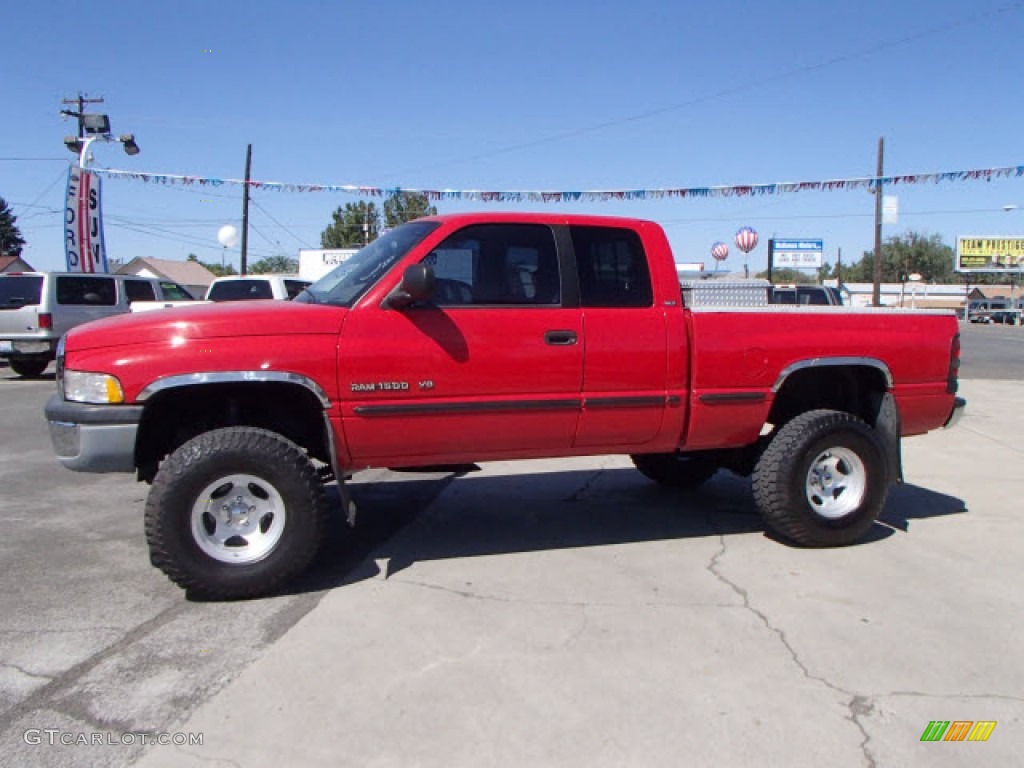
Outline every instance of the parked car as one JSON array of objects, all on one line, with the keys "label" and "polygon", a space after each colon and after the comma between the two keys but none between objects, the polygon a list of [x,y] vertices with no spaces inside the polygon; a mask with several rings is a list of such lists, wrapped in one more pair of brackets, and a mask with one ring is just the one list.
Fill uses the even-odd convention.
[{"label": "parked car", "polygon": [[812,285],[773,285],[769,294],[769,302],[775,304],[829,306],[830,305],[839,306],[843,304],[842,295],[838,289],[830,286]]},{"label": "parked car", "polygon": [[215,279],[211,284],[205,296],[206,300],[214,302],[265,299],[291,300],[312,283],[295,275],[246,275],[244,276],[226,276]]},{"label": "parked car", "polygon": [[134,301],[173,300],[192,300],[191,294],[179,284],[161,279],[128,275],[57,272],[20,272],[0,274],[0,358],[6,358],[15,372],[25,377],[39,376],[56,356],[57,343],[67,331],[86,322],[129,312]]},{"label": "parked car", "polygon": [[990,313],[988,317],[988,322],[998,324],[1021,325],[1021,310],[999,310]]}]

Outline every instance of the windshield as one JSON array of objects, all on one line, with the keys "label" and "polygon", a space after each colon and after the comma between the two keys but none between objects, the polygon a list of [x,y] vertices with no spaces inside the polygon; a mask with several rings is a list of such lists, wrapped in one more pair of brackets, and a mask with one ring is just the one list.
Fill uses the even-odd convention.
[{"label": "windshield", "polygon": [[38,275],[32,276],[5,276],[0,279],[0,309],[11,309],[29,305],[38,305],[40,301],[43,277]]},{"label": "windshield", "polygon": [[295,301],[303,303],[321,303],[350,307],[413,248],[441,224],[429,221],[417,221],[402,225],[390,231],[365,247],[307,288]]}]

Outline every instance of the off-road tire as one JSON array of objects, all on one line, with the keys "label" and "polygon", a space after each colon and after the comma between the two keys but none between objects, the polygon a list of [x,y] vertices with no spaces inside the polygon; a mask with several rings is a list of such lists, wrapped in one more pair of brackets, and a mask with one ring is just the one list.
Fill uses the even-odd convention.
[{"label": "off-road tire", "polygon": [[661,454],[637,454],[630,457],[636,467],[642,474],[660,485],[675,488],[696,488],[712,477],[720,467],[719,463],[707,456],[695,456],[677,452]]},{"label": "off-road tire", "polygon": [[[150,489],[145,510],[145,530],[152,563],[192,596],[205,599],[237,599],[269,594],[306,568],[318,550],[326,529],[326,502],[323,486],[309,457],[296,444],[271,431],[248,427],[229,427],[206,432],[183,444],[162,463]],[[203,491],[231,476],[253,477],[276,493],[284,508],[284,523],[268,551],[254,562],[229,563],[207,554],[193,530],[193,513]]]},{"label": "off-road tire", "polygon": [[42,374],[48,366],[50,361],[48,359],[28,358],[9,358],[9,363],[13,372],[24,378],[36,378],[42,375]]},{"label": "off-road tire", "polygon": [[[877,432],[862,420],[849,413],[831,410],[813,410],[795,417],[777,432],[762,455],[753,473],[753,492],[756,504],[767,526],[788,539],[805,546],[826,547],[847,545],[861,539],[872,526],[883,508],[889,485],[885,447]],[[836,484],[830,488],[819,486],[822,475],[831,476],[825,482]]]}]

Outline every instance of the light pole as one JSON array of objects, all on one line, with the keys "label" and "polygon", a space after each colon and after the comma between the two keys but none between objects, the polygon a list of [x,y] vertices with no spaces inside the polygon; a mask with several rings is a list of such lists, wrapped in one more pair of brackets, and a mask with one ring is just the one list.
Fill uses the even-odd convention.
[{"label": "light pole", "polygon": [[77,165],[69,169],[65,213],[64,240],[67,269],[71,271],[92,272],[107,272],[109,268],[104,241],[101,215],[100,180],[87,168],[92,160],[91,147],[94,142],[119,142],[127,155],[136,155],[141,151],[132,134],[124,134],[115,139],[111,132],[109,117],[104,114],[84,112],[85,103],[102,102],[102,99],[87,99],[81,95],[77,99],[78,110],[61,109],[62,116],[77,118],[79,134],[64,137],[64,145],[77,156]]},{"label": "light pole", "polygon": [[96,141],[121,143],[126,154],[130,156],[138,154],[140,150],[133,134],[123,134],[115,139],[111,133],[109,117],[104,114],[78,112],[65,109],[60,112],[63,116],[77,117],[79,124],[79,134],[75,136],[65,136],[64,141],[65,146],[72,152],[78,155],[78,166],[85,169],[91,160],[90,150],[92,143]]}]

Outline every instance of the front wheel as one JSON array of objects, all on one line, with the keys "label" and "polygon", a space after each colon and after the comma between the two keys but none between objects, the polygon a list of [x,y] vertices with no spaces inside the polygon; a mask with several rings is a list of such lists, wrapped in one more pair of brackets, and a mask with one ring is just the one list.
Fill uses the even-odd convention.
[{"label": "front wheel", "polygon": [[304,569],[314,557],[325,532],[326,513],[324,489],[311,460],[298,446],[274,432],[248,427],[234,427],[209,431],[185,443],[165,460],[156,475],[146,503],[145,526],[151,562],[181,587],[200,597],[223,599],[254,597],[267,594]]},{"label": "front wheel", "polygon": [[855,542],[867,532],[880,514],[888,491],[889,483],[885,448],[877,432],[860,419],[848,413],[829,410],[815,410],[797,416],[780,429],[761,456],[753,475],[753,490],[756,503],[767,525],[784,536],[800,544],[816,547],[839,546]]}]

